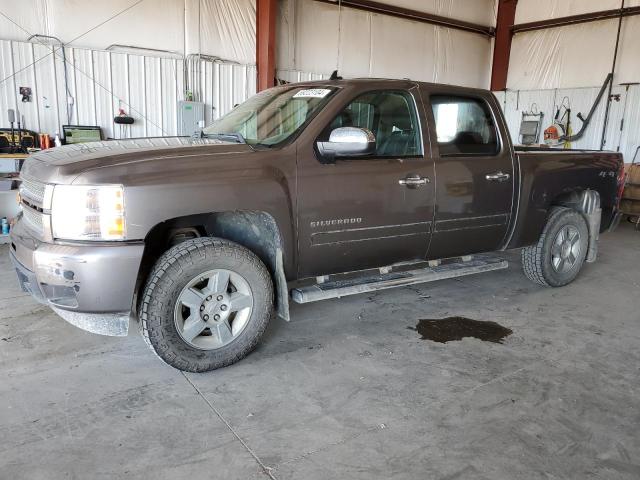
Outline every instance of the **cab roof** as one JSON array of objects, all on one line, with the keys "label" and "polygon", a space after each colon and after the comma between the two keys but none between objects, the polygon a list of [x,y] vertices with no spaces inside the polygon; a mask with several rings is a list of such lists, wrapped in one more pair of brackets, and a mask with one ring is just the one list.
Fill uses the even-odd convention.
[{"label": "cab roof", "polygon": [[364,78],[341,79],[331,80],[333,79],[325,79],[308,81],[294,82],[285,85],[306,86],[314,86],[312,87],[325,86],[343,87],[354,86],[370,86],[384,88],[388,88],[393,85],[405,88],[412,85],[419,85],[435,89],[450,88],[453,92],[460,93],[465,91],[469,93],[487,93],[488,89],[481,89],[456,85],[418,81],[407,78],[400,79],[378,78]]}]

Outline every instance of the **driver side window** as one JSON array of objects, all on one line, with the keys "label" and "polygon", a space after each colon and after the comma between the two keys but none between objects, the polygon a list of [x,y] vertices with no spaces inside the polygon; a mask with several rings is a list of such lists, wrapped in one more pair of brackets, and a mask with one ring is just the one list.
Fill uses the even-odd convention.
[{"label": "driver side window", "polygon": [[390,157],[397,158],[422,156],[421,134],[414,101],[412,97],[408,92],[400,91],[375,91],[365,93],[354,100],[334,119],[322,135],[322,139],[326,141],[333,130],[342,127],[355,127],[367,129],[374,133],[376,140],[376,150],[372,157]]}]

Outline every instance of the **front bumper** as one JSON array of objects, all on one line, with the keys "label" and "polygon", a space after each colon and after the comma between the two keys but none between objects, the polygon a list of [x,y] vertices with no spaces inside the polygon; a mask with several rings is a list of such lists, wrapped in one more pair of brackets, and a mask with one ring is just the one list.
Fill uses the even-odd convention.
[{"label": "front bumper", "polygon": [[100,334],[120,336],[127,334],[136,282],[144,247],[143,243],[97,244],[77,243],[69,244],[43,243],[32,236],[20,218],[13,227],[10,237],[10,255],[23,290],[29,293],[39,302],[50,306],[53,310],[70,323],[89,331]]}]

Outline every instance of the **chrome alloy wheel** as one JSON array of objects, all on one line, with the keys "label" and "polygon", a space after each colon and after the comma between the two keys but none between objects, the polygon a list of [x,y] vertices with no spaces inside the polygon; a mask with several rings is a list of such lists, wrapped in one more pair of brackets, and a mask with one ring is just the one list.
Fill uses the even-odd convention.
[{"label": "chrome alloy wheel", "polygon": [[578,261],[581,251],[580,232],[574,225],[566,225],[558,232],[554,240],[551,252],[551,262],[555,271],[561,273],[567,272],[573,268]]},{"label": "chrome alloy wheel", "polygon": [[251,289],[245,278],[233,271],[222,269],[216,269],[202,273],[187,283],[178,296],[174,311],[174,320],[176,329],[181,338],[190,345],[201,350],[213,350],[218,349],[230,343],[242,332],[248,323],[253,309],[253,297]]}]

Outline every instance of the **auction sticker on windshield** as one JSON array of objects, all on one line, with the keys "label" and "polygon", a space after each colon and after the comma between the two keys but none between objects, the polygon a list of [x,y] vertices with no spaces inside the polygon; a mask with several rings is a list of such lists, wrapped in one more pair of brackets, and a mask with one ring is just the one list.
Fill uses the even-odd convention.
[{"label": "auction sticker on windshield", "polygon": [[297,92],[292,98],[323,98],[327,96],[332,91],[329,89],[307,89]]}]

